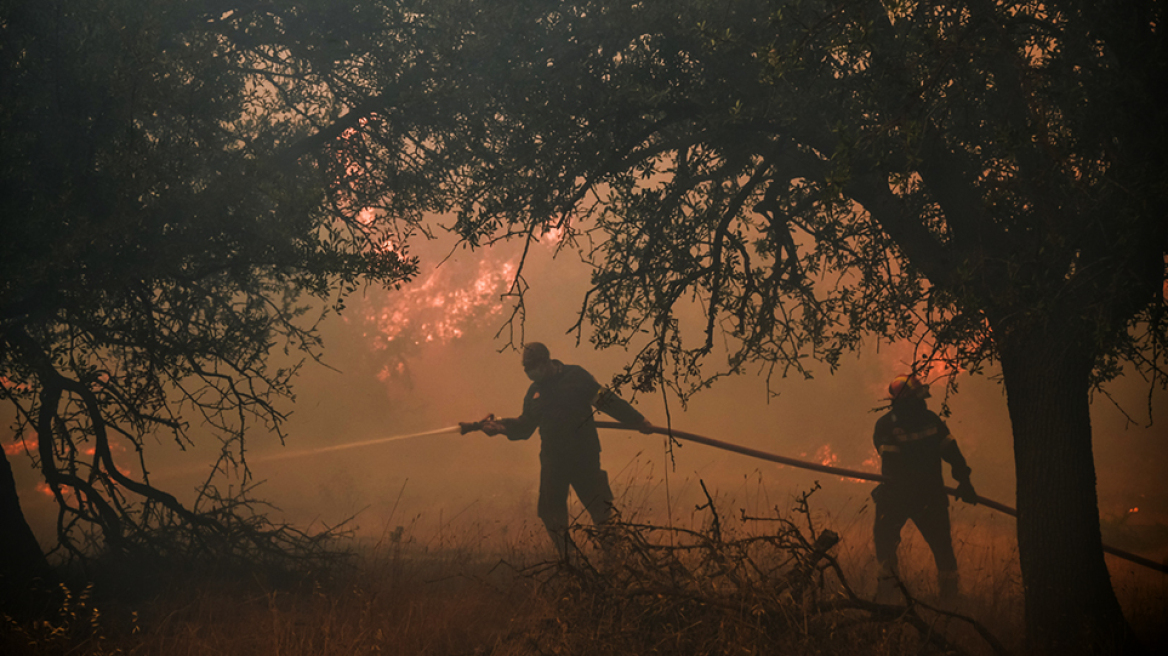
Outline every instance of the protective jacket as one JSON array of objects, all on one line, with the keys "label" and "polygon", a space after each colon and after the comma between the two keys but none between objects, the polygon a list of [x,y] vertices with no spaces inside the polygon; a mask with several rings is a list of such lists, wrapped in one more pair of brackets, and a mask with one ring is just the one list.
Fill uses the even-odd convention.
[{"label": "protective jacket", "polygon": [[553,360],[554,373],[545,380],[531,384],[524,398],[522,414],[516,418],[501,419],[509,440],[526,440],[539,428],[541,438],[541,461],[576,460],[585,455],[599,453],[601,449],[594,417],[593,406],[625,424],[638,425],[644,421],[644,416],[624,400],[606,390],[582,367]]},{"label": "protective jacket", "polygon": [[920,400],[897,404],[877,421],[873,439],[882,461],[882,473],[888,480],[871,492],[877,506],[874,527],[874,546],[881,571],[878,577],[877,599],[887,599],[892,593],[898,565],[897,553],[902,527],[911,519],[931,549],[937,566],[940,591],[943,597],[954,597],[957,592],[957,562],[952,543],[947,494],[944,489],[942,461],[950,462],[954,479],[963,484],[969,484],[970,469],[945,423]]},{"label": "protective jacket", "polygon": [[873,439],[882,461],[882,474],[890,480],[882,486],[891,493],[927,494],[934,493],[945,494],[941,461],[950,462],[953,478],[959,482],[969,481],[970,470],[955,440],[944,422],[934,413],[927,409],[901,410],[894,407],[891,411],[879,418],[876,424]]}]

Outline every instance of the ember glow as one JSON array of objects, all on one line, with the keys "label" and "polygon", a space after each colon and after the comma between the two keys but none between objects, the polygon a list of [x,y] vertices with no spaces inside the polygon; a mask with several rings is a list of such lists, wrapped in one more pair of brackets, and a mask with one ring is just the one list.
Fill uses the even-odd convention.
[{"label": "ember glow", "polygon": [[954,363],[950,353],[943,351],[921,352],[910,342],[900,342],[893,346],[883,345],[879,358],[887,379],[877,383],[872,392],[875,398],[888,398],[887,384],[894,376],[914,373],[927,384],[943,384],[945,380],[966,371]]},{"label": "ember glow", "polygon": [[469,332],[481,330],[498,321],[509,304],[504,297],[514,284],[518,261],[517,257],[502,260],[484,256],[471,266],[447,263],[437,267],[420,279],[398,291],[389,292],[365,307],[364,320],[368,328],[364,335],[372,351],[385,351],[388,358],[379,375],[382,382],[395,377],[405,371],[405,357],[428,345],[439,346],[460,338]]},{"label": "ember glow", "polygon": [[4,375],[0,375],[0,387],[6,390],[12,390],[18,393],[23,393],[31,391],[31,386],[26,383],[18,382],[11,379]]},{"label": "ember glow", "polygon": [[38,447],[38,442],[35,438],[30,439],[21,439],[3,446],[4,455],[11,456],[21,454],[27,452],[35,451]]},{"label": "ember glow", "polygon": [[[814,456],[814,461],[822,465],[832,467],[841,467],[839,457],[832,448],[830,444],[825,444],[818,448]],[[874,469],[878,463],[876,458],[874,457],[864,461],[865,468]],[[839,477],[841,481],[847,481],[861,483],[871,483],[863,479],[847,477]]]}]

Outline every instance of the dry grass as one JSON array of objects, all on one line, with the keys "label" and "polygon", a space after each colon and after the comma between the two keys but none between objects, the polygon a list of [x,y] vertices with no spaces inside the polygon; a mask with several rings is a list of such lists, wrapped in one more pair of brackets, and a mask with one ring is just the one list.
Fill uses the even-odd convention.
[{"label": "dry grass", "polygon": [[[1021,597],[1012,523],[954,507],[954,530],[965,595],[953,614],[935,610],[935,571],[926,545],[908,528],[902,550],[906,590],[915,602],[892,609],[868,602],[876,585],[871,543],[870,510],[853,507],[833,515],[815,511],[806,500],[784,515],[756,504],[749,511],[719,501],[667,529],[635,514],[605,532],[602,543],[587,527],[573,533],[581,548],[569,562],[549,560],[543,535],[530,526],[512,531],[466,521],[446,523],[423,539],[412,527],[390,530],[358,544],[359,557],[349,566],[290,581],[253,575],[189,577],[143,597],[106,597],[86,588],[69,593],[56,620],[40,623],[8,621],[0,631],[0,654],[252,655],[415,654],[522,656],[552,654],[786,654],[1021,653]],[[1137,629],[1159,645],[1168,591],[1168,578],[1112,561],[1116,590]],[[841,541],[823,554],[813,545],[830,528]]]}]

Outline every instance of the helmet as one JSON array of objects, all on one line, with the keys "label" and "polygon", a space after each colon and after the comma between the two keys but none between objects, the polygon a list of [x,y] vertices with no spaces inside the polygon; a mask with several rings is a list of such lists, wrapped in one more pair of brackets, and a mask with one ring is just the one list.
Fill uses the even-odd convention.
[{"label": "helmet", "polygon": [[929,385],[924,383],[916,375],[902,375],[896,377],[889,385],[889,397],[892,401],[896,401],[914,399],[925,399],[930,397]]}]

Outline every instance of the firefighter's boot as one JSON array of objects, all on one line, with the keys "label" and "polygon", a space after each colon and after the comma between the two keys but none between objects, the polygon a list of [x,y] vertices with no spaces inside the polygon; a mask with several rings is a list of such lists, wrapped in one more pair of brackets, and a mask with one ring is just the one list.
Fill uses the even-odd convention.
[{"label": "firefighter's boot", "polygon": [[959,578],[957,570],[945,571],[943,570],[938,572],[938,585],[940,598],[945,601],[952,601],[958,598],[959,594]]}]

